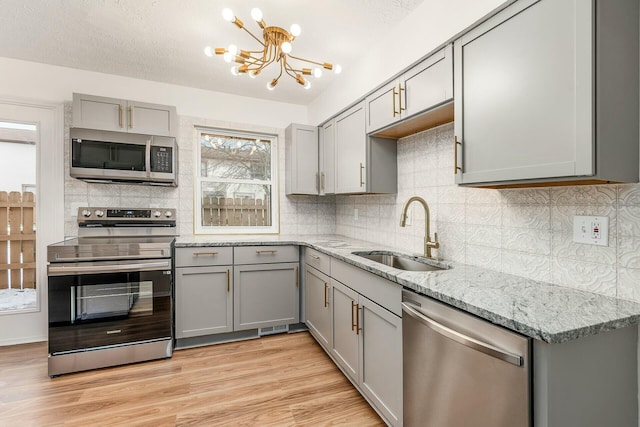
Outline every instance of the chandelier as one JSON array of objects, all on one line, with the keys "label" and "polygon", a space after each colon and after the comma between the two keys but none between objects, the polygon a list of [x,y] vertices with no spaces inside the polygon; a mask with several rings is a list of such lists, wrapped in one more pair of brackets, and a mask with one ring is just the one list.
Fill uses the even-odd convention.
[{"label": "chandelier", "polygon": [[[223,55],[224,60],[229,63],[233,62],[237,63],[230,69],[233,75],[239,75],[248,74],[251,78],[255,78],[267,67],[273,63],[279,63],[279,74],[267,84],[267,89],[273,90],[284,72],[306,89],[310,88],[311,84],[307,76],[313,75],[316,79],[322,76],[323,69],[331,70],[338,75],[341,71],[341,65],[324,62],[318,62],[291,55],[292,43],[301,33],[300,25],[293,24],[288,32],[283,28],[272,26],[267,26],[263,19],[262,11],[256,7],[251,10],[251,15],[263,32],[261,40],[245,27],[243,22],[237,18],[231,9],[226,8],[222,10],[222,15],[225,20],[234,24],[240,29],[244,30],[262,46],[260,50],[242,50],[232,44],[225,48],[217,48],[213,50],[209,45],[205,49],[205,54],[211,58],[214,54]],[[315,65],[313,69],[308,66],[304,67],[294,64],[302,62]]]}]

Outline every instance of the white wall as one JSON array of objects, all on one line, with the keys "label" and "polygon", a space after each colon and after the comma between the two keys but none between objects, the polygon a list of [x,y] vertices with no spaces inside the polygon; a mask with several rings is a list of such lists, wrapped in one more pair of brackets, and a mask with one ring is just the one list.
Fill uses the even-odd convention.
[{"label": "white wall", "polygon": [[22,192],[22,184],[36,184],[36,145],[6,142],[0,141],[0,191],[13,191]]},{"label": "white wall", "polygon": [[11,98],[25,98],[60,103],[71,100],[74,92],[176,106],[179,115],[202,117],[223,121],[237,122],[279,128],[284,128],[291,122],[307,123],[307,108],[303,106],[237,96],[229,94],[137,79],[5,58],[0,58],[0,69],[2,73],[0,80],[0,97]]},{"label": "white wall", "polygon": [[331,117],[373,89],[400,72],[491,12],[507,3],[503,0],[426,0],[400,22],[384,39],[380,44],[371,46],[368,54],[355,62],[344,64],[342,76],[327,90],[315,99],[309,106],[309,124],[319,124]]}]

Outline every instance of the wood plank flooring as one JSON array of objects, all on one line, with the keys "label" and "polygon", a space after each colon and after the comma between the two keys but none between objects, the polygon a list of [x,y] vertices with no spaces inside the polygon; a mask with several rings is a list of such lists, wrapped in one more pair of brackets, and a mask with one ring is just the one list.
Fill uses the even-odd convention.
[{"label": "wood plank flooring", "polygon": [[47,344],[39,343],[0,347],[0,426],[313,426],[338,425],[361,426],[384,426],[382,421],[307,332],[269,336],[259,339],[176,351],[171,359],[148,362],[66,375],[51,379],[47,375]]}]

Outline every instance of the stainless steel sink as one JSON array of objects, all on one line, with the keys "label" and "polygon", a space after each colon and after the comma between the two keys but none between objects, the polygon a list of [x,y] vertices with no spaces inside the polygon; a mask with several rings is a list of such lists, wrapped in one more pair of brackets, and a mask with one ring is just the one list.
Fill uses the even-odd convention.
[{"label": "stainless steel sink", "polygon": [[382,251],[364,251],[362,252],[352,252],[352,254],[385,265],[398,269],[408,271],[437,271],[449,269],[451,267],[444,265],[436,265],[431,261],[425,258],[420,257],[406,256],[390,252]]}]

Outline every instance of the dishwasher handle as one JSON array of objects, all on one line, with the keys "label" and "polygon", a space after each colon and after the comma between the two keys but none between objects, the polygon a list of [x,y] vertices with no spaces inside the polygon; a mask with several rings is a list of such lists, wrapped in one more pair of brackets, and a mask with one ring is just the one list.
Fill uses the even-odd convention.
[{"label": "dishwasher handle", "polygon": [[409,315],[434,331],[442,335],[463,345],[514,365],[519,366],[523,366],[523,357],[502,350],[490,344],[480,341],[456,331],[443,325],[428,317],[417,308],[417,306],[408,302],[402,302],[403,311]]}]

